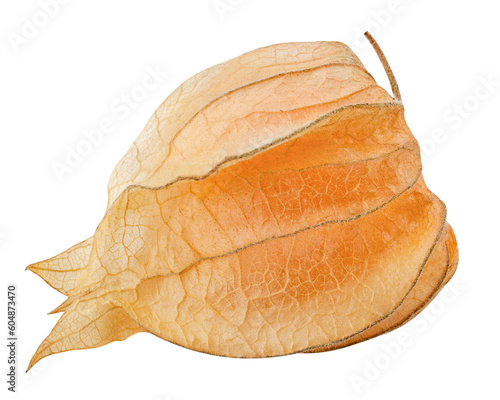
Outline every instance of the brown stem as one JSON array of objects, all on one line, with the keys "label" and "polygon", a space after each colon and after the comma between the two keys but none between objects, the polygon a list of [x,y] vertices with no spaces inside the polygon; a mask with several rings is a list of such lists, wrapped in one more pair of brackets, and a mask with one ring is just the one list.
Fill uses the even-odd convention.
[{"label": "brown stem", "polygon": [[364,34],[374,49],[378,56],[384,68],[390,82],[393,95],[397,101],[402,102],[401,94],[396,80],[391,68],[383,52],[378,44],[371,34],[367,30]]}]

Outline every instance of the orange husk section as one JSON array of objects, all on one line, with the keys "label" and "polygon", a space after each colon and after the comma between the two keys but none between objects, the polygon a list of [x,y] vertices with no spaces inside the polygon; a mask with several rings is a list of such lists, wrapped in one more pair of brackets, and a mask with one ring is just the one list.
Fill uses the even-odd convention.
[{"label": "orange husk section", "polygon": [[353,53],[339,42],[281,44],[257,50],[204,71],[184,83],[155,112],[143,132],[115,169],[110,181],[108,209],[93,237],[52,258],[27,267],[69,298],[53,311],[64,313],[32,358],[29,369],[42,358],[68,350],[94,348],[146,331],[179,345],[202,352],[229,357],[265,357],[331,350],[357,343],[399,327],[423,309],[454,274],[458,260],[457,244],[442,202],[428,190],[422,177],[419,146],[405,123],[403,107],[377,85]]}]

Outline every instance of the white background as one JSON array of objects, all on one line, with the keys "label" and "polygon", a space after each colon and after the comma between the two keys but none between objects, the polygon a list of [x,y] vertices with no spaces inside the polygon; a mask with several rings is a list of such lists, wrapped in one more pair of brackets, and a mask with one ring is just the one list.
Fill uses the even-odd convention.
[{"label": "white background", "polygon": [[[0,125],[0,259],[1,275],[0,302],[6,302],[8,282],[17,284],[19,349],[18,399],[236,399],[343,399],[500,398],[498,387],[499,327],[498,321],[500,272],[498,257],[499,239],[499,120],[500,92],[499,9],[495,0],[445,1],[220,0],[68,1],[44,20],[42,2],[27,0],[1,2]],[[380,43],[397,77],[405,106],[408,125],[421,144],[424,155],[424,174],[427,184],[448,205],[448,219],[457,234],[461,259],[456,275],[432,305],[413,322],[387,335],[334,352],[251,360],[222,358],[189,351],[145,333],[97,349],[65,353],[49,357],[26,375],[23,371],[39,343],[51,330],[59,315],[45,315],[65,298],[33,274],[23,271],[26,265],[49,257],[90,236],[102,217],[107,201],[106,184],[113,168],[163,99],[187,78],[205,68],[261,46],[290,41],[339,40],[351,46],[380,84],[391,90],[379,60],[360,35],[368,28]],[[83,130],[96,128],[103,119],[111,119],[115,128],[60,181],[52,168],[54,162],[64,163],[69,147],[75,149],[85,138]],[[150,68],[169,72],[126,116],[112,107],[144,80]],[[24,25],[34,20],[41,26],[35,34],[19,43]],[[7,358],[2,338],[1,381],[6,381]],[[2,312],[2,325],[6,337],[6,314]],[[8,384],[1,383],[2,399]]]}]

